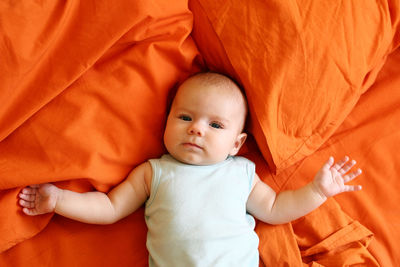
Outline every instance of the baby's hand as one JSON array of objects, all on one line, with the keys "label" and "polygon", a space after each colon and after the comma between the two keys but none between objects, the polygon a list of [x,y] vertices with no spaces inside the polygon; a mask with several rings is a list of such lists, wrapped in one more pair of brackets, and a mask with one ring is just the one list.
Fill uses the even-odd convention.
[{"label": "baby's hand", "polygon": [[353,191],[357,191],[362,189],[360,185],[346,185],[346,183],[352,180],[356,177],[362,173],[361,169],[348,173],[348,171],[357,163],[353,160],[349,161],[349,159],[346,155],[346,157],[334,164],[334,160],[332,156],[329,159],[319,171],[315,177],[313,183],[316,188],[321,195],[326,197],[330,197],[343,192]]},{"label": "baby's hand", "polygon": [[43,184],[39,185],[33,185],[26,187],[22,189],[19,195],[20,201],[19,199],[19,204],[23,207],[22,211],[26,214],[31,216],[43,214],[53,212],[55,208],[57,201],[58,195],[60,190],[55,186],[51,184]]}]

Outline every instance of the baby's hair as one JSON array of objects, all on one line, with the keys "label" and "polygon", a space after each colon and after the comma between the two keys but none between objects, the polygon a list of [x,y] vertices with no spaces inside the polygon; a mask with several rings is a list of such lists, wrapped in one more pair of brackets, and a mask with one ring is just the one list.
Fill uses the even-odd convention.
[{"label": "baby's hair", "polygon": [[225,75],[218,73],[209,71],[207,72],[203,72],[197,73],[191,76],[189,79],[196,78],[201,78],[201,82],[205,84],[208,84],[216,86],[235,86],[239,88],[239,85],[232,79],[226,75]]},{"label": "baby's hair", "polygon": [[226,88],[234,88],[239,90],[245,99],[247,99],[246,98],[243,91],[241,87],[235,80],[224,74],[220,74],[220,73],[208,71],[209,72],[203,72],[197,73],[190,77],[188,80],[192,79],[196,79],[199,78],[199,81],[204,84],[209,85]]}]

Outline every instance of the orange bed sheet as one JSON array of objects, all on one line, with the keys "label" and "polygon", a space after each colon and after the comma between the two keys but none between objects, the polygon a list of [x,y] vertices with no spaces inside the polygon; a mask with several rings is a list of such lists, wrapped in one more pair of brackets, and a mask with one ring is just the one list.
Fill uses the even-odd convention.
[{"label": "orange bed sheet", "polygon": [[[277,226],[257,223],[256,231],[260,237],[260,266],[345,266],[356,264],[367,266],[400,266],[400,256],[396,241],[400,239],[400,198],[398,194],[400,167],[400,83],[400,49],[393,46],[390,53],[383,53],[385,60],[375,60],[379,66],[372,73],[368,83],[346,107],[347,113],[342,113],[336,122],[337,127],[324,137],[323,142],[305,157],[296,157],[296,161],[278,163],[272,146],[265,150],[266,144],[260,141],[260,130],[254,126],[255,122],[264,123],[259,116],[260,108],[254,98],[266,89],[248,86],[249,82],[238,70],[229,48],[221,46],[212,52],[202,50],[202,33],[209,25],[196,25],[197,33],[193,34],[193,16],[186,1],[165,2],[161,1],[129,1],[119,0],[110,5],[107,1],[26,2],[4,1],[0,4],[0,72],[3,76],[0,80],[0,200],[0,266],[146,266],[148,257],[143,209],[112,225],[102,226],[83,224],[55,215],[28,217],[22,214],[17,204],[17,194],[22,187],[32,183],[53,182],[62,187],[82,192],[96,189],[105,192],[125,178],[131,168],[147,159],[161,155],[165,151],[162,145],[162,134],[168,103],[177,84],[193,73],[207,68],[216,69],[232,75],[244,85],[250,103],[251,131],[250,137],[241,153],[257,163],[257,171],[262,179],[277,191],[301,186],[310,180],[320,165],[330,155],[337,157],[349,155],[357,160],[364,173],[358,180],[365,190],[352,194],[344,194],[331,199],[314,212],[289,224]],[[205,16],[191,5],[194,16]],[[391,37],[398,43],[400,38],[397,33]],[[209,57],[217,58],[221,64],[217,65]]]}]

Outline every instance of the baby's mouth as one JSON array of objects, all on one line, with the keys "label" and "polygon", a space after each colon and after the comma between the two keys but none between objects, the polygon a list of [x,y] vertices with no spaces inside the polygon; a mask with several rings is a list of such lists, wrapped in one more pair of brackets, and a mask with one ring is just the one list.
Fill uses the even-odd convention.
[{"label": "baby's mouth", "polygon": [[197,149],[203,149],[202,147],[194,143],[186,142],[188,143],[183,143],[183,146],[188,148]]}]

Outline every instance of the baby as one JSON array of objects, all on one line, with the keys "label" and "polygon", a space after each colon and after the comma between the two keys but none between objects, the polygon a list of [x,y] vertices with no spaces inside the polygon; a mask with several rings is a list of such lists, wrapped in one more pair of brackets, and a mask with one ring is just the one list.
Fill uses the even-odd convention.
[{"label": "baby", "polygon": [[165,155],[158,159],[152,159],[136,167],[125,180],[107,194],[99,192],[78,193],[60,189],[51,184],[34,185],[24,188],[19,195],[24,214],[33,215],[55,212],[63,216],[86,223],[103,224],[111,224],[132,213],[145,203],[145,218],[148,229],[147,247],[149,252],[149,266],[258,266],[258,238],[254,230],[255,222],[253,217],[270,224],[284,224],[305,215],[320,206],[327,198],[343,192],[360,190],[361,186],[344,185],[360,174],[361,170],[348,172],[356,164],[347,157],[336,163],[331,156],[316,175],[313,181],[298,190],[281,192],[277,194],[259,178],[255,171],[254,163],[236,155],[248,136],[243,131],[247,110],[246,100],[238,86],[230,79],[222,75],[214,73],[200,73],[186,80],[178,89],[168,116],[164,137],[165,146],[169,154]]}]

